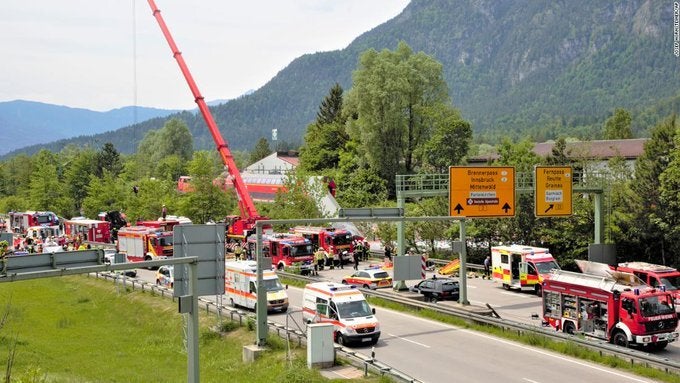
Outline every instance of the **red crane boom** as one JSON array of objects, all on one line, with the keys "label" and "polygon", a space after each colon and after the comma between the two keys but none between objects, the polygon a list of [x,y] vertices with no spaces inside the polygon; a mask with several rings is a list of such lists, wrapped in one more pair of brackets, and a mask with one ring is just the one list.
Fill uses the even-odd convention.
[{"label": "red crane boom", "polygon": [[243,222],[230,225],[230,231],[237,230],[233,234],[242,234],[244,230],[252,229],[256,220],[267,218],[259,216],[253,201],[241,176],[226,142],[223,138],[208,107],[195,82],[163,18],[160,11],[153,0],[147,0],[157,21],[184,76],[194,97],[196,103],[209,129],[223,162],[227,167],[229,173],[232,177],[238,200],[241,216]]}]

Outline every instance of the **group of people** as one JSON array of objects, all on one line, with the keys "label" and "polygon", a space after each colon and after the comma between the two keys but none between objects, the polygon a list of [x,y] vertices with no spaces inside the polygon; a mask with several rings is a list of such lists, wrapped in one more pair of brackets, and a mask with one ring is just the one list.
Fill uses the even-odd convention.
[{"label": "group of people", "polygon": [[72,236],[61,236],[57,237],[53,236],[45,237],[32,237],[24,234],[20,236],[15,236],[13,244],[15,254],[16,253],[27,253],[31,254],[36,253],[50,252],[57,248],[61,248],[61,250],[66,251],[84,250],[91,249],[91,245],[85,242],[84,238],[80,235]]},{"label": "group of people", "polygon": [[[318,247],[314,254],[314,266],[313,275],[319,275],[318,272],[326,267],[333,269],[337,268],[344,269],[344,261],[339,253],[337,251],[330,255],[324,248]],[[370,248],[370,244],[366,241],[356,240],[353,242],[354,246],[354,252],[352,253],[353,269],[358,270],[360,262],[368,259],[368,255]]]}]

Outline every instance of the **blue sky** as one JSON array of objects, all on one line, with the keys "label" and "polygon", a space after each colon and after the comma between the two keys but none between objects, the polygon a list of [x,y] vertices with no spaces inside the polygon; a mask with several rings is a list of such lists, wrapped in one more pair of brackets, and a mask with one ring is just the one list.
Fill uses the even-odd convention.
[{"label": "blue sky", "polygon": [[[0,6],[0,44],[4,51],[0,76],[0,102],[21,99],[102,111],[132,105],[173,109],[191,109],[195,107],[191,93],[145,0],[30,0],[3,0]],[[354,38],[399,14],[408,5],[409,0],[266,0],[234,1],[226,0],[155,0],[205,100],[231,99],[262,86],[294,59],[304,54],[345,48]]]}]

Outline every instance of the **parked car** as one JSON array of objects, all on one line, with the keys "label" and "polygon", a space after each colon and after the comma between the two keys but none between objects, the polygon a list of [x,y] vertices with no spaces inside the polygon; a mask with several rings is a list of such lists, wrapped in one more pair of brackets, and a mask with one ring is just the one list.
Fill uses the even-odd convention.
[{"label": "parked car", "polygon": [[381,269],[365,269],[354,272],[352,275],[346,276],[342,279],[342,284],[349,284],[356,285],[360,287],[374,289],[392,287],[392,277],[385,271]]},{"label": "parked car", "polygon": [[459,284],[458,280],[451,278],[432,278],[430,279],[426,279],[421,281],[414,286],[410,288],[410,291],[419,293],[424,296],[425,301],[434,302],[442,300],[459,300]]},{"label": "parked car", "polygon": [[[115,258],[116,250],[114,249],[105,249],[104,252],[104,263],[107,264],[111,264],[115,263]],[[133,278],[137,276],[137,274],[136,270],[132,269],[130,270],[126,270],[122,271],[124,275],[129,277],[133,277]],[[121,273],[121,271],[117,271],[119,272],[117,273]]]},{"label": "parked car", "polygon": [[174,265],[163,265],[158,268],[156,275],[156,284],[162,286],[170,288],[174,287]]}]

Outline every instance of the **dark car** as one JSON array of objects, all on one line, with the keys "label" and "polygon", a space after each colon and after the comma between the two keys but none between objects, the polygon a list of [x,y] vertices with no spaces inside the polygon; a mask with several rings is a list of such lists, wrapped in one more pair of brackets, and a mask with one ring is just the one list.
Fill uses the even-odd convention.
[{"label": "dark car", "polygon": [[423,294],[425,301],[434,302],[441,300],[459,300],[459,281],[451,278],[434,278],[421,281],[413,287],[410,288],[410,291]]}]

